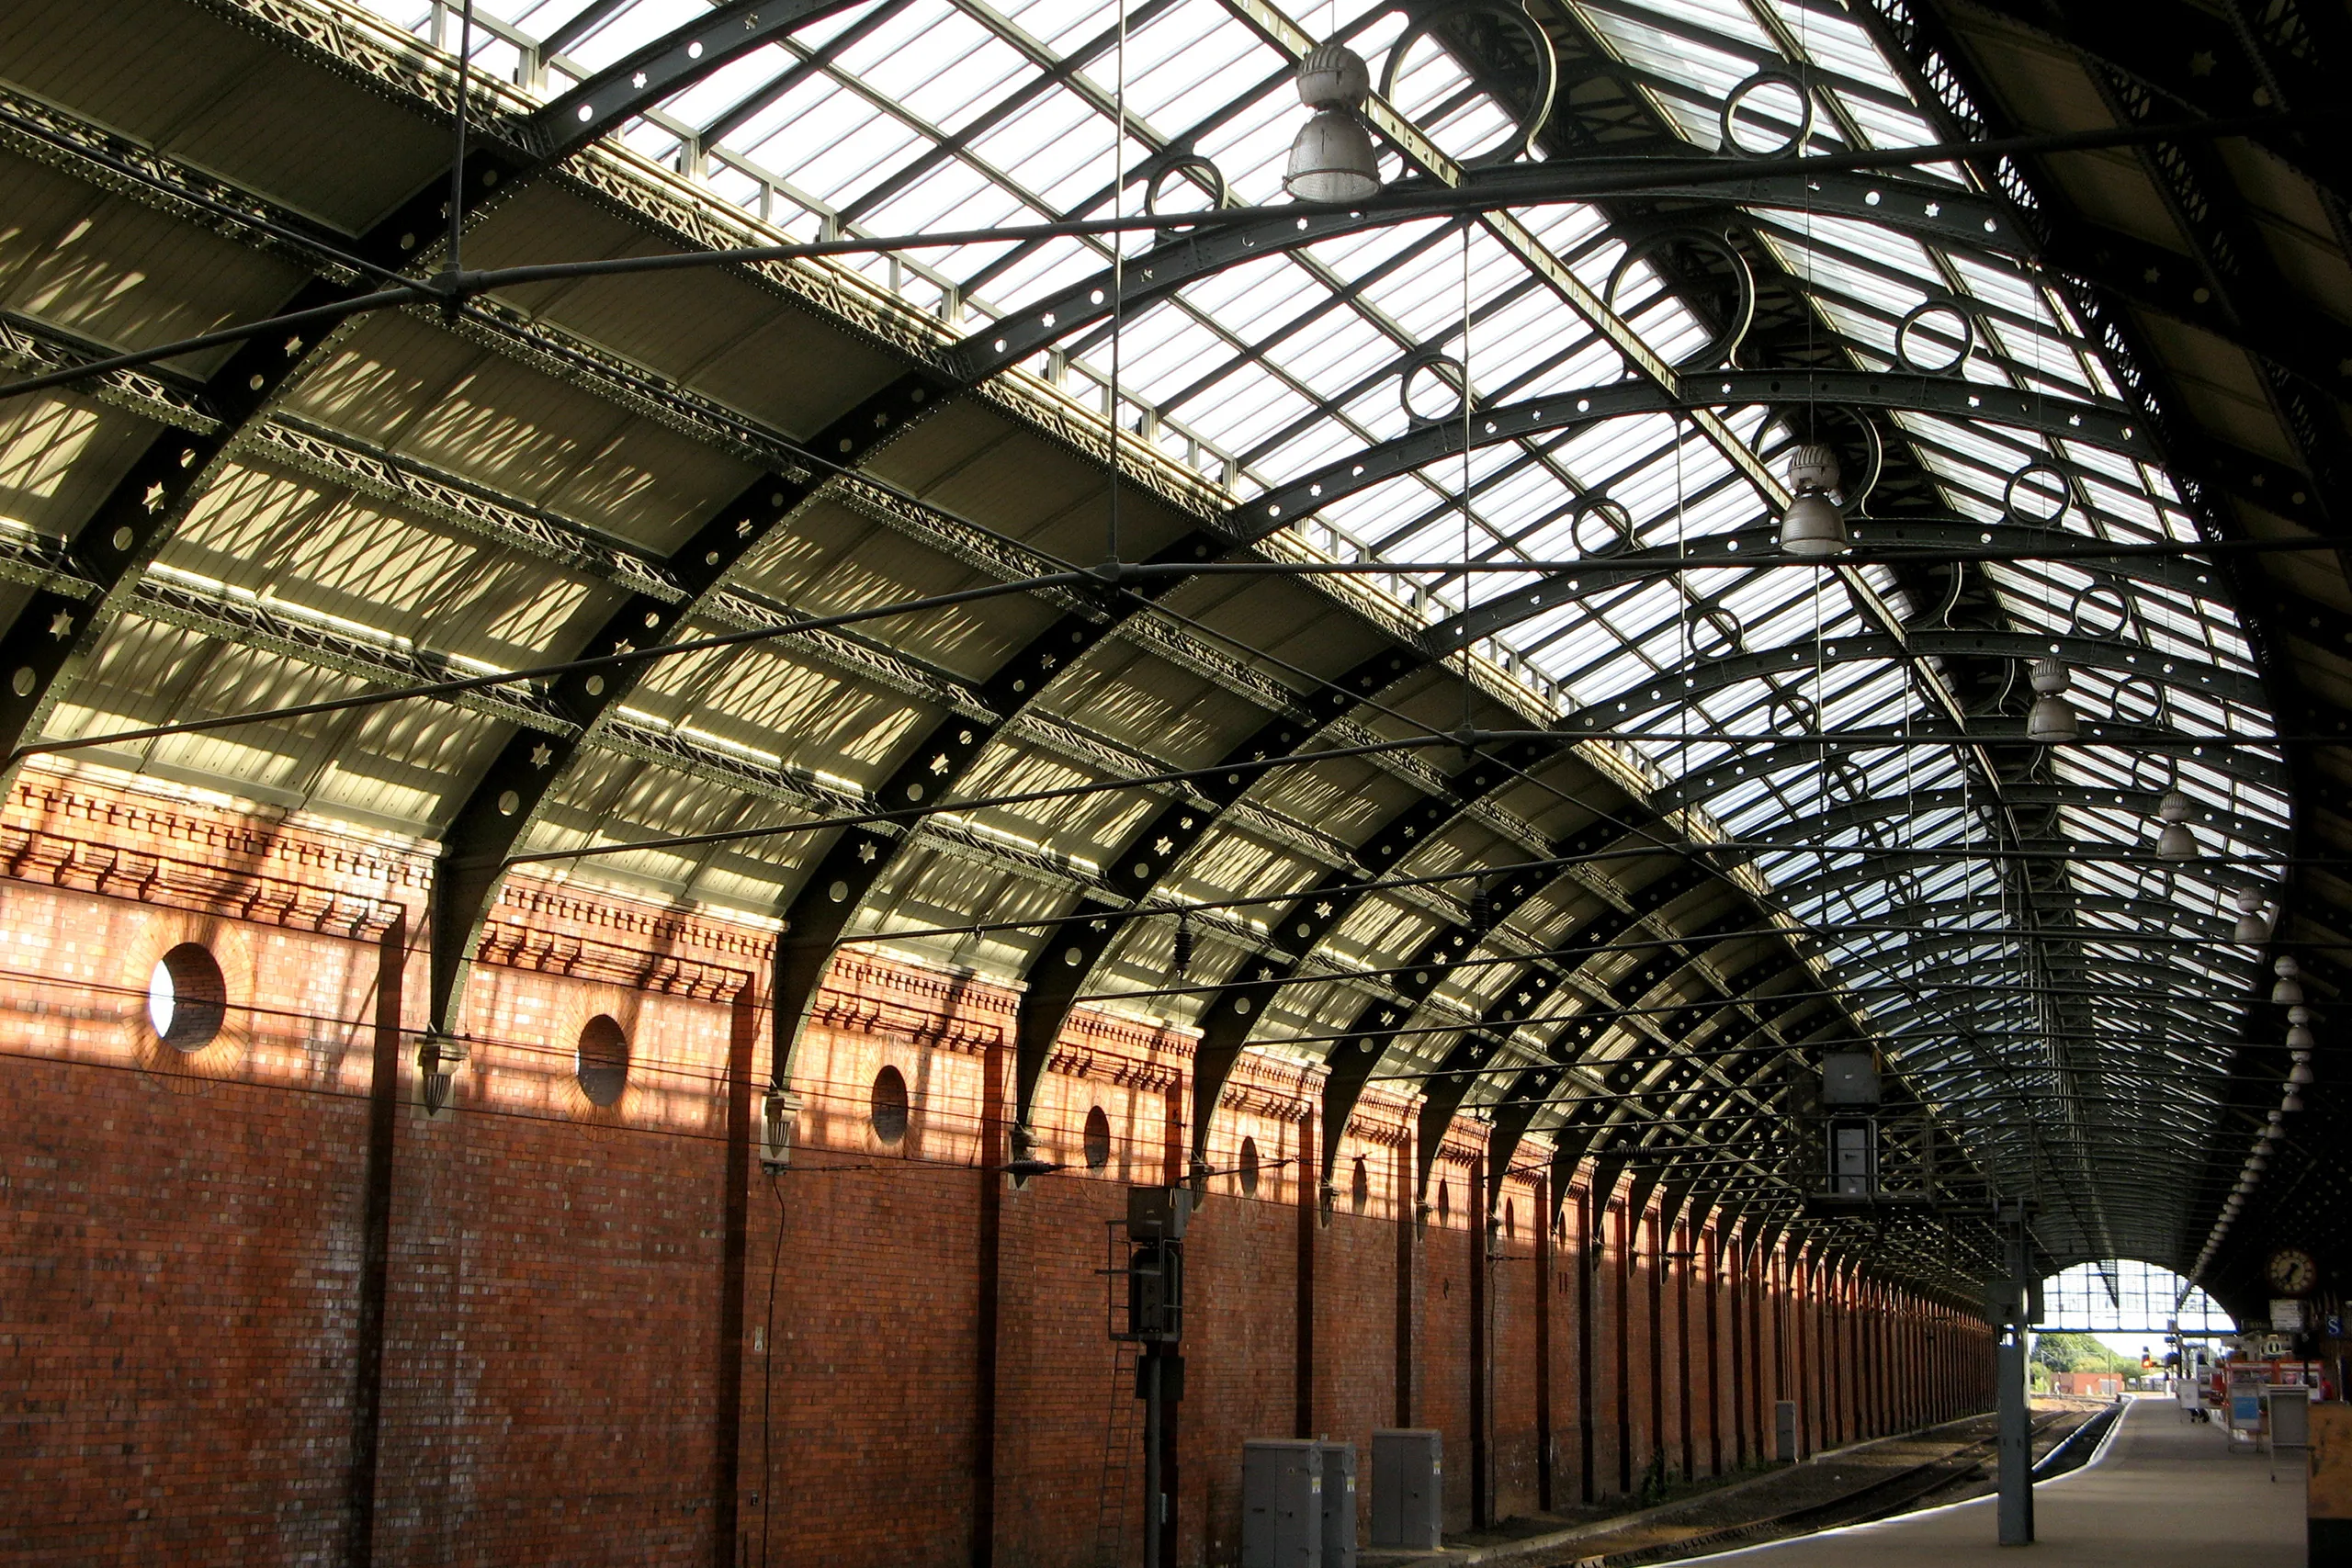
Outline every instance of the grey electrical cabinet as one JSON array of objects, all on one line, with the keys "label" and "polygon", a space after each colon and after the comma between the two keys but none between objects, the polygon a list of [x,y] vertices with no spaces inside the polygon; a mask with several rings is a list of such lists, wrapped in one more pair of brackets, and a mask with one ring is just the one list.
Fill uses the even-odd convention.
[{"label": "grey electrical cabinet", "polygon": [[1776,1403],[1775,1440],[1774,1458],[1782,1462],[1794,1463],[1798,1459],[1799,1430],[1796,1401],[1781,1400]]},{"label": "grey electrical cabinet", "polygon": [[1309,1439],[1256,1439],[1244,1442],[1241,1568],[1323,1568],[1322,1544],[1325,1528],[1322,1481],[1323,1446]]},{"label": "grey electrical cabinet", "polygon": [[1379,1429],[1373,1432],[1372,1547],[1435,1551],[1442,1546],[1442,1433],[1432,1429]]},{"label": "grey electrical cabinet", "polygon": [[1352,1444],[1327,1440],[1317,1444],[1321,1453],[1322,1547],[1321,1568],[1357,1568],[1357,1537],[1356,1451]]}]

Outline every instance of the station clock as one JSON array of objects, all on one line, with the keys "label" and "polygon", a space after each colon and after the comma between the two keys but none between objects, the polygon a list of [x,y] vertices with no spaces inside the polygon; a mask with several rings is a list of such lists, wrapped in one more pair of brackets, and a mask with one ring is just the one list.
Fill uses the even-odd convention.
[{"label": "station clock", "polygon": [[2310,1253],[2301,1248],[2284,1247],[2271,1253],[2266,1267],[2267,1279],[2273,1291],[2282,1296],[2298,1297],[2309,1292],[2316,1284],[2317,1268]]}]

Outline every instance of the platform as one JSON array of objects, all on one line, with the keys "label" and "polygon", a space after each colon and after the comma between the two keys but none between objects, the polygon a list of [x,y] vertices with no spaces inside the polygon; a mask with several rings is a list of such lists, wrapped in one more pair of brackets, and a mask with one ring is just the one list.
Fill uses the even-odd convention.
[{"label": "platform", "polygon": [[2274,1484],[2267,1456],[2228,1452],[2226,1431],[2218,1425],[2188,1423],[2170,1399],[2135,1399],[2096,1462],[2036,1487],[2037,1542],[2031,1549],[2006,1551],[1996,1543],[1996,1500],[1989,1496],[1809,1537],[1690,1561],[1756,1568],[2016,1568],[2027,1562],[2044,1568],[2301,1568],[2305,1560],[2303,1469],[2300,1456],[2283,1465]]}]

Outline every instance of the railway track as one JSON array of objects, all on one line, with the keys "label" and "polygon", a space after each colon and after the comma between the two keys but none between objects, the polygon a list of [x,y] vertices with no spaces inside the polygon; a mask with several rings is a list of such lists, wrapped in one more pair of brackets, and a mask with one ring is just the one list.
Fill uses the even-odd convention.
[{"label": "railway track", "polygon": [[[1977,1478],[1998,1444],[1996,1436],[1973,1439],[1918,1464],[1893,1472],[1838,1495],[1745,1521],[1692,1529],[1662,1522],[1654,1529],[1657,1540],[1629,1541],[1611,1551],[1552,1560],[1553,1568],[1640,1568],[1750,1540],[1792,1537],[1877,1519],[1917,1507],[1932,1495]],[[2081,1453],[2086,1455],[2098,1438],[2093,1428],[2112,1418],[2104,1413],[2078,1425],[2036,1463],[2036,1479],[2043,1478],[2043,1467],[2081,1439]],[[2031,1434],[2036,1442],[2066,1418],[2054,1414],[2034,1422]]]}]

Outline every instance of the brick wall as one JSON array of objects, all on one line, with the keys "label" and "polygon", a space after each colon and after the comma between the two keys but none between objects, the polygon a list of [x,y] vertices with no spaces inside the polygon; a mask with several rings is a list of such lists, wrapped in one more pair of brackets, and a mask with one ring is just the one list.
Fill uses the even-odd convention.
[{"label": "brick wall", "polygon": [[[787,1173],[761,1175],[743,1137],[767,1070],[763,931],[540,883],[511,887],[489,925],[447,1106],[427,1115],[414,1053],[426,972],[418,937],[428,865],[415,850],[191,794],[35,768],[0,823],[0,1563],[716,1563],[1080,1568],[1105,1539],[1134,1562],[1142,1513],[1131,1360],[1106,1336],[1108,1233],[1130,1183],[1168,1180],[1188,1136],[1191,1039],[1104,1014],[1074,1016],[1033,1110],[1041,1156],[1067,1167],[1017,1190],[1002,1175],[1013,997],[1001,987],[856,954],[841,960],[795,1060],[800,1145]],[[1492,1257],[1484,1226],[1485,1127],[1464,1120],[1433,1153],[1428,1211],[1417,1210],[1413,1101],[1374,1092],[1340,1134],[1329,1213],[1320,1213],[1316,1071],[1253,1056],[1237,1071],[1207,1146],[1215,1176],[1188,1244],[1187,1379],[1173,1460],[1178,1563],[1231,1563],[1239,1552],[1239,1445],[1250,1436],[1329,1435],[1367,1450],[1374,1428],[1408,1423],[1444,1432],[1448,1526],[1527,1512],[1554,1504],[1617,1492],[1664,1445],[1671,1471],[1738,1466],[1770,1440],[1772,1399],[1798,1398],[1812,1446],[1976,1408],[1987,1394],[1982,1326],[1895,1292],[1844,1280],[1682,1211],[1664,1232],[1657,1194],[1568,1192],[1556,1228],[1537,1143],[1503,1181]],[[231,1003],[213,1043],[183,1055],[147,1023],[148,975],[181,942],[215,955]],[[626,1088],[603,1104],[576,1071],[582,1027],[601,1016],[628,1042]],[[904,1131],[876,1133],[875,1083],[888,1067],[908,1090]],[[1868,1330],[1904,1347],[1824,1385],[1823,1328],[1837,1369],[1860,1365]]]}]

